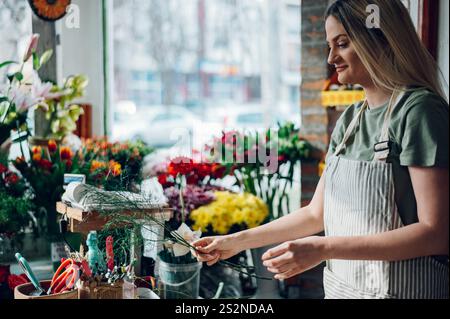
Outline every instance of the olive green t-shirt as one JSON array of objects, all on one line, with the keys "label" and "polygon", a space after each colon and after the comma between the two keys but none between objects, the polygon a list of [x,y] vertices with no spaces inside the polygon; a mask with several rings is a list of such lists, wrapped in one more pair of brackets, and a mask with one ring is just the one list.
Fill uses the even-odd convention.
[{"label": "olive green t-shirt", "polygon": [[[405,94],[393,111],[389,132],[389,138],[392,143],[391,150],[387,162],[392,163],[395,189],[395,199],[403,224],[408,225],[418,222],[416,201],[409,173],[408,166],[427,167],[441,167],[448,168],[449,160],[449,107],[446,101],[439,96],[424,89],[420,89]],[[387,108],[387,104],[373,109],[368,108],[363,114],[360,122],[341,153],[341,156],[348,159],[364,161],[372,161],[374,156],[374,145],[378,143]],[[362,102],[347,108],[338,121],[332,135],[327,160],[329,156],[333,154],[338,144],[342,141],[345,131],[362,106]]]}]

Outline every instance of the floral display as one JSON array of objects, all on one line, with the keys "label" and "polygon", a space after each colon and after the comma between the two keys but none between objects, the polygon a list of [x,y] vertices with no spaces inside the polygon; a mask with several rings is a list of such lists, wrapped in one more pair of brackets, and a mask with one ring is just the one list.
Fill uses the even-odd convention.
[{"label": "floral display", "polygon": [[[82,147],[79,152],[79,156],[84,159],[85,163],[90,163],[89,168],[89,172],[84,172],[88,177],[88,183],[101,186],[108,190],[114,190],[118,189],[125,190],[133,190],[134,184],[139,184],[142,180],[142,171],[143,161],[145,157],[153,152],[153,149],[145,145],[142,141],[126,142],[117,142],[113,143],[109,142],[107,138],[96,138],[92,139],[84,139]],[[120,179],[104,183],[111,174],[114,178],[120,176]]]},{"label": "floral display", "polygon": [[14,161],[14,165],[31,186],[35,196],[34,202],[40,209],[37,214],[38,219],[44,223],[39,226],[50,234],[57,233],[55,206],[63,194],[64,174],[82,174],[86,176],[87,183],[108,190],[127,190],[133,182],[139,182],[143,158],[150,150],[146,148],[140,143],[109,143],[104,140],[85,140],[81,149],[75,152],[68,146],[59,145],[55,140],[50,140],[46,147],[40,146],[35,146],[31,148],[29,156],[30,160],[26,161],[24,156],[18,158]]},{"label": "floral display", "polygon": [[5,161],[0,161],[0,235],[5,235],[19,240],[18,236],[24,231],[25,226],[32,224],[32,219],[30,212],[33,207],[30,197],[30,195],[27,191],[27,187],[23,179],[7,167]]},{"label": "floral display", "polygon": [[75,75],[65,79],[62,87],[55,85],[52,86],[49,93],[59,98],[47,99],[44,104],[38,106],[38,109],[42,109],[45,113],[46,120],[48,121],[48,125],[44,133],[44,138],[51,138],[60,140],[77,129],[76,123],[81,115],[83,114],[83,110],[81,106],[77,104],[71,104],[70,102],[76,99],[84,96],[85,89],[88,84],[88,80],[86,76],[82,75]]},{"label": "floral display", "polygon": [[223,235],[249,228],[253,228],[262,224],[268,216],[269,212],[267,205],[259,198],[249,193],[236,194],[229,192],[214,192],[216,199],[210,204],[201,207],[191,212],[190,219],[194,222],[193,227],[194,230],[200,230],[206,233]]},{"label": "floral display", "polygon": [[299,137],[299,130],[292,122],[284,125],[279,125],[277,130],[268,130],[263,133],[256,132],[244,134],[236,131],[224,132],[221,138],[215,138],[212,145],[207,145],[206,150],[211,154],[211,161],[219,163],[232,172],[236,179],[236,185],[240,186],[242,191],[250,193],[264,200],[269,208],[269,214],[265,222],[271,221],[289,212],[289,200],[288,191],[294,180],[294,167],[301,161],[309,158],[312,151],[312,145]]},{"label": "floral display", "polygon": [[[39,39],[39,34],[33,35],[20,67],[11,73],[7,73],[8,84],[2,88],[0,86],[0,147],[10,138],[13,131],[19,133],[19,139],[15,142],[25,139],[31,135],[28,129],[27,123],[28,111],[33,108],[39,106],[43,108],[48,108],[46,101],[60,98],[62,96],[61,92],[51,92],[53,84],[49,82],[42,82],[37,72],[51,57],[53,53],[52,50],[47,51],[39,57],[36,52]],[[33,65],[33,70],[28,74],[24,74],[24,65],[32,60]],[[0,63],[0,69],[18,64],[17,62],[11,61]]]}]

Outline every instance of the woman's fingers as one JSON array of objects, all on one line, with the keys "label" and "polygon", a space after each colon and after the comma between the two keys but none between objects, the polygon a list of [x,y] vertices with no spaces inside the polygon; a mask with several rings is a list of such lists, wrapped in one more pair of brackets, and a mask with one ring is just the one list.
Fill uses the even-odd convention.
[{"label": "woman's fingers", "polygon": [[296,265],[291,263],[289,263],[276,267],[267,267],[267,270],[275,274],[279,274],[284,273],[296,267]]},{"label": "woman's fingers", "polygon": [[268,260],[281,255],[288,251],[291,247],[291,244],[289,243],[284,243],[282,244],[271,249],[270,249],[263,254],[262,259],[264,261]]},{"label": "woman's fingers", "polygon": [[207,263],[208,266],[212,266],[213,265],[219,261],[221,256],[219,255],[221,254],[218,254],[215,259],[212,260],[208,262]]},{"label": "woman's fingers", "polygon": [[218,244],[217,240],[211,240],[213,241],[208,240],[207,241],[205,237],[205,241],[199,242],[201,241],[198,241],[192,245],[196,248],[196,249],[202,253],[207,254],[217,249],[218,245]]}]

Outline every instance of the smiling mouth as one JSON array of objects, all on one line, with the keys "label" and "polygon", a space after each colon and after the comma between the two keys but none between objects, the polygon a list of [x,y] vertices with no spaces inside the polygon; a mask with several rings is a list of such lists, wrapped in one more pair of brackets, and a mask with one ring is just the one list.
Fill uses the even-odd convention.
[{"label": "smiling mouth", "polygon": [[339,67],[336,67],[336,70],[338,73],[343,71],[348,68],[346,67],[348,66],[343,66]]}]

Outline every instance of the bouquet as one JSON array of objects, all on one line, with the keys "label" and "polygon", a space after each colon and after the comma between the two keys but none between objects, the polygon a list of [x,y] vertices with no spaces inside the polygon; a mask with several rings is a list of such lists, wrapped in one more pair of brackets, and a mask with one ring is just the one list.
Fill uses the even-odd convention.
[{"label": "bouquet", "polygon": [[[20,142],[27,139],[31,135],[28,129],[27,123],[28,111],[35,107],[49,108],[47,102],[52,100],[61,98],[64,94],[63,92],[52,92],[53,83],[47,82],[42,82],[37,72],[52,56],[52,50],[47,51],[39,57],[36,52],[39,39],[39,35],[35,34],[31,39],[30,44],[19,68],[14,72],[7,74],[7,85],[0,88],[0,148],[6,148],[5,144],[10,137],[12,132],[18,132],[18,137],[12,142]],[[32,61],[33,65],[33,69],[30,74],[25,75],[24,70],[25,64]],[[17,62],[11,61],[0,63],[0,69],[9,66],[18,64]]]},{"label": "bouquet", "polygon": [[206,150],[210,153],[211,161],[218,163],[232,171],[236,179],[236,184],[244,191],[263,199],[270,209],[266,222],[273,220],[284,214],[289,212],[289,203],[288,188],[293,186],[295,165],[302,160],[309,158],[312,148],[310,144],[299,137],[299,129],[295,128],[294,123],[288,123],[284,125],[279,125],[276,131],[268,130],[262,134],[258,132],[245,134],[238,131],[224,132],[221,138],[216,138],[211,145],[206,145]]},{"label": "bouquet", "polygon": [[[141,141],[129,142],[120,143],[120,142],[111,143],[105,138],[96,138],[94,139],[87,139],[83,141],[83,146],[79,152],[79,156],[84,159],[85,162],[89,163],[88,183],[99,186],[107,190],[126,190],[131,191],[142,182],[142,169],[145,156],[150,154],[154,151]],[[109,178],[112,173],[113,177],[120,177],[119,179]]]},{"label": "bouquet", "polygon": [[0,161],[0,235],[5,235],[9,237],[13,237],[20,240],[18,236],[23,233],[26,227],[32,225],[33,220],[30,212],[33,207],[29,192],[23,179],[21,178],[15,173],[8,169],[5,162]]},{"label": "bouquet", "polygon": [[61,87],[53,85],[50,90],[50,94],[59,97],[55,98],[47,99],[44,104],[37,107],[44,111],[46,119],[48,123],[47,127],[44,133],[44,138],[52,138],[58,140],[60,140],[70,133],[76,130],[77,126],[76,122],[84,112],[81,106],[77,104],[70,104],[71,101],[84,96],[84,91],[88,84],[88,80],[86,76],[82,75],[74,75],[76,76],[71,76],[64,80],[64,85]]}]

